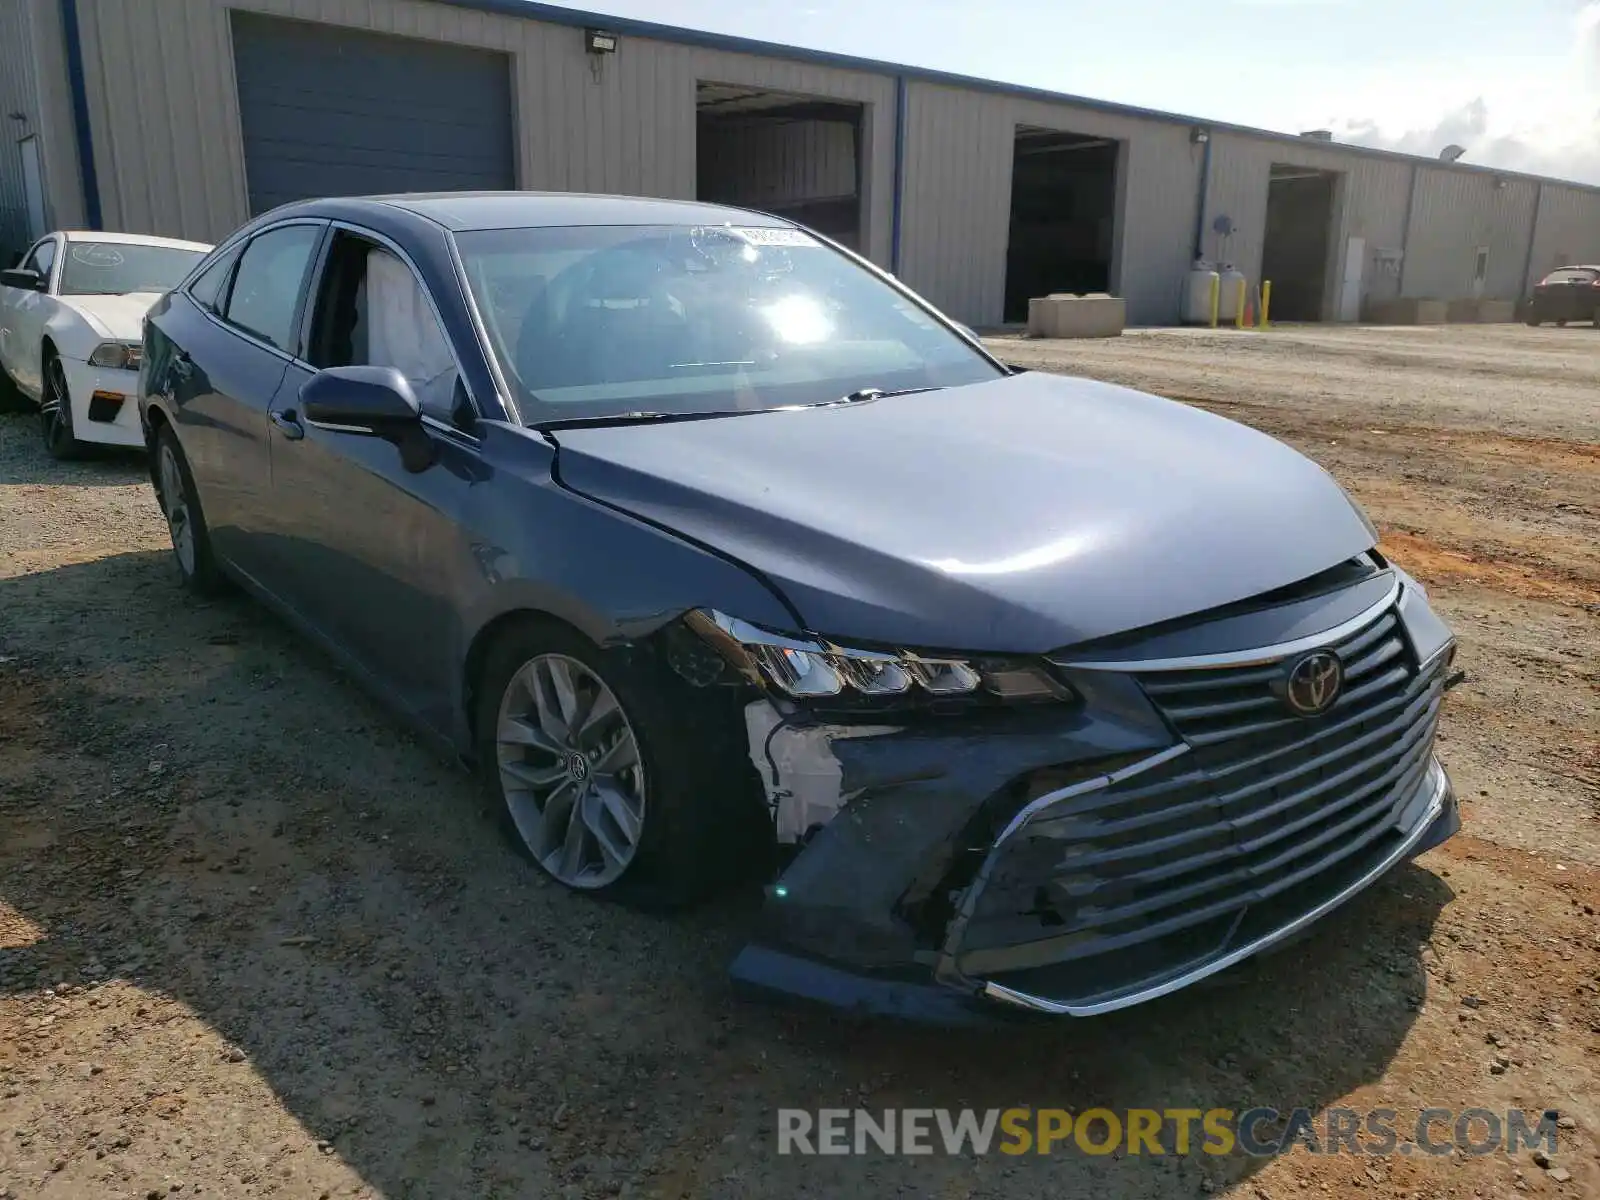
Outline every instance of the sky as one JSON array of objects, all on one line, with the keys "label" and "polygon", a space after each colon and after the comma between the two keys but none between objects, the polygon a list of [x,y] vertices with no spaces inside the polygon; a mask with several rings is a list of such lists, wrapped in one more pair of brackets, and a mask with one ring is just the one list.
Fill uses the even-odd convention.
[{"label": "sky", "polygon": [[1600,183],[1600,0],[1038,0],[986,4],[948,0],[590,0],[570,7],[932,68],[1291,133],[1326,127],[1341,140],[1434,156],[1451,142],[1465,147],[1467,162]]}]

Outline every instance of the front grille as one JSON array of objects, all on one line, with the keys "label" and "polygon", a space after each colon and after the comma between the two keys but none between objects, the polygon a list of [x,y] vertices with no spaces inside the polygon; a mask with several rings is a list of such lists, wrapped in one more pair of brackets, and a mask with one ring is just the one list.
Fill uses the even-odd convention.
[{"label": "front grille", "polygon": [[1345,691],[1330,711],[1310,720],[1291,715],[1273,690],[1284,665],[1135,673],[1143,688],[1190,749],[1166,763],[1106,788],[1071,797],[1043,812],[1001,847],[963,934],[959,961],[966,972],[1021,986],[985,968],[1050,968],[1055,999],[1103,997],[1188,968],[1309,910],[1394,851],[1404,836],[1397,819],[1426,778],[1443,686],[1442,663],[1420,670],[1393,609],[1333,646],[1345,665]]}]

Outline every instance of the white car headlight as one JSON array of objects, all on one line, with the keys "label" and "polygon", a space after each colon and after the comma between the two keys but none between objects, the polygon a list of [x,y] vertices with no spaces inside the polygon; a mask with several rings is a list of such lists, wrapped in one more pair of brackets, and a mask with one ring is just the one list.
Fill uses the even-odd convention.
[{"label": "white car headlight", "polygon": [[95,348],[88,358],[89,365],[100,368],[135,370],[140,368],[142,356],[142,348],[141,343],[104,342]]},{"label": "white car headlight", "polygon": [[687,624],[753,682],[795,700],[914,697],[919,693],[929,698],[973,696],[981,691],[1001,701],[1066,700],[1076,698],[1072,689],[1041,666],[1027,663],[976,661],[931,657],[907,651],[887,652],[849,648],[817,640],[772,632],[713,610],[697,610],[687,615]]}]

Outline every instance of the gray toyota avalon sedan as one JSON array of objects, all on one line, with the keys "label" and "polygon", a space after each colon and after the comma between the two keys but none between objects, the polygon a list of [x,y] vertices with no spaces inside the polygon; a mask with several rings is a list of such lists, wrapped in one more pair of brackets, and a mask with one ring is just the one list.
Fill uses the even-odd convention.
[{"label": "gray toyota avalon sedan", "polygon": [[892,277],[781,218],[709,205],[597,196],[463,193],[329,200],[279,207],[230,236],[147,317],[139,406],[183,584],[199,593],[238,583],[319,643],[417,727],[477,769],[486,802],[536,868],[571,888],[666,907],[758,873],[767,895],[735,978],[842,1006],[940,1019],[1007,1007],[1083,1016],[1165,994],[1291,936],[1459,826],[1454,795],[1432,747],[1455,644],[1417,584],[1378,553],[1373,527],[1326,471],[1270,437],[1200,410],[1105,383],[1011,370]]}]

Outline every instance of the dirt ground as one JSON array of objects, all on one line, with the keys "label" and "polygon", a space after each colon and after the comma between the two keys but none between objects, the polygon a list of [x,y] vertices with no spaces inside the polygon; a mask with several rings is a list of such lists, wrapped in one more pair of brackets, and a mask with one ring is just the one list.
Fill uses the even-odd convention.
[{"label": "dirt ground", "polygon": [[[1204,406],[1283,437],[1330,468],[1371,512],[1393,557],[1422,579],[1459,634],[1468,681],[1449,696],[1441,749],[1464,801],[1465,833],[1379,885],[1304,941],[1192,991],[1106,1018],[950,1032],[859,1022],[736,999],[723,976],[757,903],[745,894],[672,920],[645,917],[545,887],[475,814],[468,784],[275,621],[241,598],[203,605],[181,594],[140,460],[52,464],[27,417],[0,418],[0,1197],[331,1196],[992,1197],[1382,1196],[1474,1198],[1600,1196],[1600,331],[1510,328],[1135,333],[1107,343],[994,342],[1012,362],[1128,383]],[[776,1154],[776,1108],[959,1106],[1397,1108],[1402,1131],[1421,1107],[1558,1110],[1559,1150],[1542,1166],[1526,1151],[1478,1156],[1086,1157],[801,1158]]]}]

